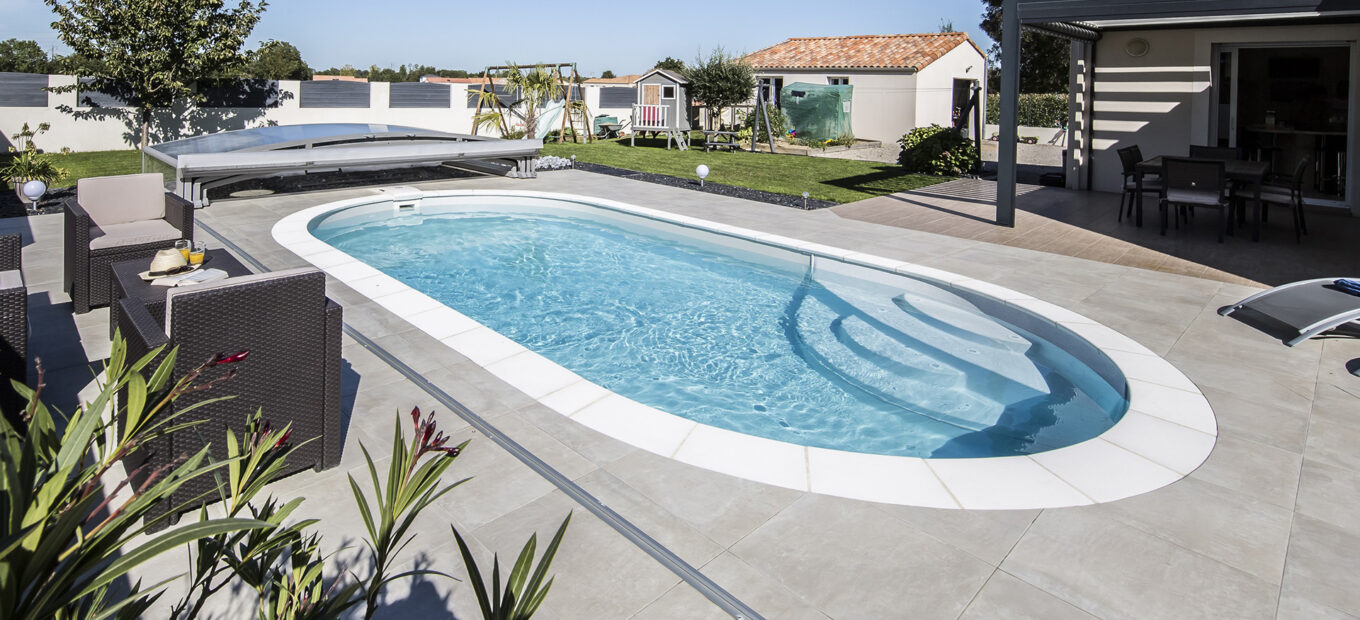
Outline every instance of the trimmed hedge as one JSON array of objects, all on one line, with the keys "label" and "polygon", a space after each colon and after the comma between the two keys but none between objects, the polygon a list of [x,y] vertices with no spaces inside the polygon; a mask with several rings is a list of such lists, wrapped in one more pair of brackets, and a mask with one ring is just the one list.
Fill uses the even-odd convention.
[{"label": "trimmed hedge", "polygon": [[[1018,105],[1018,124],[1023,126],[1040,127],[1058,127],[1067,120],[1069,103],[1067,94],[1058,94],[1020,94]],[[987,95],[987,124],[1000,124],[1000,101],[999,94],[992,93]]]},{"label": "trimmed hedge", "polygon": [[903,147],[898,160],[908,171],[926,174],[956,176],[972,171],[980,165],[980,158],[973,143],[962,131],[952,128],[947,128],[932,124],[928,127],[918,127],[905,134],[898,142]]}]

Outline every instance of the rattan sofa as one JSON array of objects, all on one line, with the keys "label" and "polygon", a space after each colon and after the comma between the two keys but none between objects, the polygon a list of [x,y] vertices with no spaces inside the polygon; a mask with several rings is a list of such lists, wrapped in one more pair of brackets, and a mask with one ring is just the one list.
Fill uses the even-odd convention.
[{"label": "rattan sofa", "polygon": [[[127,338],[129,359],[136,359],[158,346],[179,347],[171,381],[178,380],[216,354],[249,351],[247,358],[226,368],[220,366],[209,369],[199,380],[208,381],[234,368],[237,376],[208,390],[188,393],[173,404],[177,411],[204,400],[229,395],[235,398],[205,405],[189,412],[178,421],[207,420],[204,424],[161,438],[125,461],[130,471],[150,460],[154,467],[197,452],[205,441],[211,442],[213,458],[225,458],[225,429],[241,434],[248,417],[259,409],[275,429],[292,424],[291,444],[300,446],[290,457],[284,474],[311,467],[319,471],[339,464],[341,447],[341,307],[325,297],[325,275],[312,267],[229,278],[218,282],[169,289],[163,323],[153,318],[141,301],[135,298],[119,299],[119,330]],[[187,484],[148,518],[151,523],[177,506],[209,493],[215,501],[214,481],[204,476]],[[153,524],[158,528],[177,520],[177,514]],[[159,363],[152,363],[144,370],[151,373]]]},{"label": "rattan sofa", "polygon": [[0,235],[0,409],[13,420],[17,420],[17,413],[22,401],[12,389],[11,380],[27,383],[27,347],[28,333],[27,310],[27,291],[22,274],[22,240],[19,234]]},{"label": "rattan sofa", "polygon": [[142,258],[149,260],[158,250],[173,247],[175,240],[193,238],[193,204],[165,190],[162,175],[155,173],[83,178],[78,181],[76,195],[64,202],[64,290],[70,295],[76,313],[84,313],[95,307],[110,304],[110,265],[117,262]]}]

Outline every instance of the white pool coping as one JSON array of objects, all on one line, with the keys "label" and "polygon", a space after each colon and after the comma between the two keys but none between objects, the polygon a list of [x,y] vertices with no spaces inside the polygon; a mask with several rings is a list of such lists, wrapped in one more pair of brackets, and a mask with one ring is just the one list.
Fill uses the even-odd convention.
[{"label": "white pool coping", "polygon": [[[1217,425],[1211,406],[1196,385],[1169,362],[1127,336],[1072,311],[1004,287],[933,268],[604,199],[534,191],[468,190],[423,191],[405,187],[380,190],[379,194],[315,206],[284,217],[271,229],[275,241],[549,408],[599,432],[642,449],[709,470],[790,489],[889,504],[958,509],[1032,509],[1077,506],[1114,501],[1158,489],[1186,476],[1206,460],[1216,443]],[[311,235],[308,224],[319,216],[351,207],[389,202],[395,207],[431,198],[472,196],[521,197],[585,204],[930,281],[938,285],[983,293],[1070,329],[1108,355],[1128,380],[1129,409],[1118,423],[1097,437],[1074,445],[1029,455],[981,458],[923,458],[877,455],[804,446],[745,434],[694,422],[610,392]]]}]

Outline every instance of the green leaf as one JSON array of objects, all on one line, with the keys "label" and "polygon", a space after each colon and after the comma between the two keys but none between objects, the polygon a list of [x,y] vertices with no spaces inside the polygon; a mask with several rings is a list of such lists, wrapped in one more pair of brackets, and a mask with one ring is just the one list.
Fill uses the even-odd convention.
[{"label": "green leaf", "polygon": [[476,562],[468,546],[455,527],[450,526],[454,535],[464,562],[472,586],[484,619],[492,618],[492,610],[488,593]]},{"label": "green leaf", "polygon": [[107,585],[136,567],[160,554],[183,545],[209,536],[243,530],[271,527],[268,522],[252,519],[221,519],[195,523],[178,527],[138,546],[112,562],[75,595],[81,597]]}]

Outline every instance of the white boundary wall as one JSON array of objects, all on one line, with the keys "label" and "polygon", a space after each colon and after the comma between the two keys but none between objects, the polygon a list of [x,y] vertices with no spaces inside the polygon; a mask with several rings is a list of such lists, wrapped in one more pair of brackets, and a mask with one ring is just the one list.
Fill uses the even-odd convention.
[{"label": "white boundary wall", "polygon": [[[450,108],[392,108],[388,106],[390,85],[382,82],[371,82],[369,108],[302,108],[300,104],[300,81],[285,81],[278,82],[281,98],[277,106],[262,110],[258,108],[196,108],[185,106],[158,112],[153,134],[165,141],[184,137],[259,126],[320,123],[377,123],[401,125],[454,133],[471,133],[473,110],[466,105],[466,84],[443,85],[451,89]],[[48,93],[48,107],[0,107],[0,130],[6,138],[18,132],[25,122],[32,128],[43,122],[51,124],[50,130],[34,140],[38,147],[48,152],[57,152],[66,147],[74,151],[96,151],[135,148],[139,138],[134,110],[130,108],[99,108],[77,107],[77,92],[63,93]],[[76,83],[75,76],[53,75],[49,77],[49,87],[69,85]]]}]

